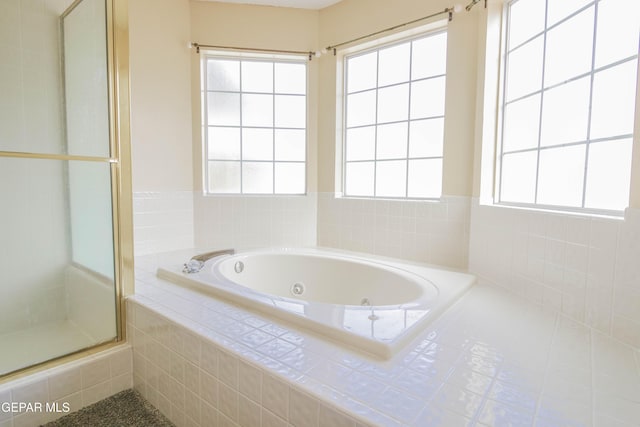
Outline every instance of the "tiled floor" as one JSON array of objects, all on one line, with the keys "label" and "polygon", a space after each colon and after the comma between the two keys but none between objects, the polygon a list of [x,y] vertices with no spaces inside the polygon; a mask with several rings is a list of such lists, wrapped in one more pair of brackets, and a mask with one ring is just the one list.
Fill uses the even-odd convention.
[{"label": "tiled floor", "polygon": [[497,426],[640,426],[640,362],[637,351],[556,313],[548,312],[493,287],[477,284],[455,305],[391,360],[382,362],[343,348],[304,331],[211,298],[203,294],[156,279],[153,274],[159,258],[152,256],[137,260],[136,301],[222,345],[241,360],[245,359],[302,388],[316,398],[328,400],[364,424],[381,425],[448,426],[468,425]]}]

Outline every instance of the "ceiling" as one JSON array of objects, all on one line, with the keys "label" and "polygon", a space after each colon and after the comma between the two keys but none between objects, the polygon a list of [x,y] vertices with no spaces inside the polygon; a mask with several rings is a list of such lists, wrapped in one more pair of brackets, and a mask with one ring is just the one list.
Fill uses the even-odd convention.
[{"label": "ceiling", "polygon": [[215,1],[227,3],[237,3],[261,5],[298,8],[318,10],[337,3],[342,0],[207,0],[210,1]]}]

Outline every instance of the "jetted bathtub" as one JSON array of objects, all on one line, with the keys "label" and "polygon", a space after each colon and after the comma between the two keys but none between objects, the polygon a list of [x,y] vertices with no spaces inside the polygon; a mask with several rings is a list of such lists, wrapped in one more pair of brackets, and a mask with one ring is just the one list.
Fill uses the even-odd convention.
[{"label": "jetted bathtub", "polygon": [[189,275],[177,269],[158,269],[158,277],[179,284],[195,287],[237,304],[282,319],[299,327],[309,329],[335,340],[385,359],[389,358],[427,325],[457,300],[476,280],[472,275],[384,258],[342,251],[316,248],[295,249],[279,248],[247,251],[231,255],[222,255],[209,260],[199,272]]}]

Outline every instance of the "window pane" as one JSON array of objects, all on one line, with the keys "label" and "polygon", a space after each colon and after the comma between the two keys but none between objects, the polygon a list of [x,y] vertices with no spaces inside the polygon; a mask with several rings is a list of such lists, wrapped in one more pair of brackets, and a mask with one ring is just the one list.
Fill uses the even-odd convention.
[{"label": "window pane", "polygon": [[520,0],[511,4],[509,10],[510,17],[509,30],[509,50],[513,48],[544,30],[545,14],[545,1],[537,0]]},{"label": "window pane", "polygon": [[431,119],[415,121],[410,122],[409,145],[409,158],[422,157],[438,157],[443,155],[443,141],[444,119],[440,118],[436,119]]},{"label": "window pane", "polygon": [[540,95],[535,95],[509,104],[504,108],[503,139],[503,151],[506,152],[537,147],[538,143],[540,107]]},{"label": "window pane", "polygon": [[305,167],[304,163],[275,163],[275,192],[279,194],[304,194],[305,190]]},{"label": "window pane", "polygon": [[242,160],[273,160],[273,129],[256,129],[246,128],[242,130]]},{"label": "window pane", "polygon": [[210,90],[233,91],[240,91],[240,65],[239,61],[232,60],[210,59],[207,62],[207,89]]},{"label": "window pane", "polygon": [[208,130],[208,159],[233,160],[240,160],[240,128],[231,128],[209,127]]},{"label": "window pane", "polygon": [[628,134],[633,133],[636,92],[636,75],[637,71],[636,60],[632,60],[618,66],[596,73],[594,77],[591,126],[591,139]]},{"label": "window pane", "polygon": [[589,114],[589,89],[590,81],[589,76],[552,89],[545,92],[542,120],[542,127],[541,146],[546,146],[586,140]]},{"label": "window pane", "polygon": [[379,61],[378,86],[383,86],[392,84],[405,82],[409,80],[410,60],[410,42],[399,45],[379,50]]},{"label": "window pane", "polygon": [[589,150],[588,170],[586,186],[585,207],[591,208],[615,210],[623,210],[628,206],[630,186],[632,147],[632,139],[627,139],[618,141],[610,141],[591,144]]},{"label": "window pane", "polygon": [[273,163],[269,162],[243,162],[242,173],[243,193],[256,194],[266,194],[273,193]]},{"label": "window pane", "polygon": [[442,188],[442,159],[426,159],[424,160],[409,160],[408,181],[408,197],[419,198],[437,198],[441,196]]},{"label": "window pane", "polygon": [[300,161],[304,161],[306,157],[306,135],[304,130],[283,130],[277,129],[275,132],[275,160]]},{"label": "window pane", "polygon": [[411,110],[410,118],[415,119],[432,117],[444,115],[445,97],[445,77],[440,77],[411,83]]},{"label": "window pane", "polygon": [[263,62],[243,61],[241,66],[242,84],[242,92],[273,92],[273,63],[269,62]]},{"label": "window pane", "polygon": [[347,96],[347,126],[350,127],[375,124],[376,118],[376,91],[368,91],[360,93]]},{"label": "window pane", "polygon": [[377,131],[377,159],[391,159],[406,158],[407,154],[407,122],[398,123],[378,126]]},{"label": "window pane", "polygon": [[598,5],[598,18],[596,38],[596,67],[603,66],[624,58],[638,54],[638,42],[640,22],[640,1],[616,0],[601,0]]},{"label": "window pane", "polygon": [[304,64],[288,63],[275,63],[275,93],[292,94],[306,94],[306,67]]},{"label": "window pane", "polygon": [[502,157],[501,172],[502,180],[501,178],[500,199],[501,202],[524,203],[534,203],[535,199],[537,156],[537,151],[531,151],[529,152],[507,154]]},{"label": "window pane", "polygon": [[275,100],[275,126],[278,127],[304,128],[306,124],[306,100],[304,96],[298,96],[276,95]]},{"label": "window pane", "polygon": [[545,87],[560,83],[587,72],[591,70],[593,37],[593,6],[558,26],[550,30],[547,34],[546,59],[545,66]]},{"label": "window pane", "polygon": [[207,94],[208,103],[207,107],[208,115],[208,125],[214,125],[237,126],[240,124],[240,97],[238,94],[222,93],[215,92]]},{"label": "window pane", "polygon": [[550,26],[554,24],[585,6],[594,0],[554,0],[548,2],[548,21],[547,26]]},{"label": "window pane", "polygon": [[210,192],[217,193],[240,193],[240,162],[220,162],[212,161],[208,163],[209,170],[208,171],[209,183],[208,187]]},{"label": "window pane", "polygon": [[381,89],[378,92],[378,106],[377,119],[378,123],[382,123],[403,120],[407,120],[408,116],[409,98],[409,84],[401,84],[403,85],[394,86]]},{"label": "window pane", "polygon": [[374,162],[357,162],[355,163],[346,163],[346,186],[345,191],[348,196],[374,196]]},{"label": "window pane", "polygon": [[540,36],[515,50],[509,54],[506,75],[507,82],[506,87],[506,100],[512,100],[542,89],[542,70],[543,48],[543,37]]},{"label": "window pane", "polygon": [[576,207],[581,207],[582,201],[585,161],[585,145],[573,146],[542,150],[540,152],[537,204]]},{"label": "window pane", "polygon": [[273,95],[264,95],[242,94],[242,126],[262,126],[266,127],[273,126]]},{"label": "window pane", "polygon": [[413,80],[445,74],[446,70],[447,34],[448,33],[444,32],[436,35],[430,36],[414,41],[412,45],[412,55],[411,74]]},{"label": "window pane", "polygon": [[406,193],[407,165],[406,159],[401,161],[381,161],[377,162],[376,179],[376,196],[381,197],[405,197]]},{"label": "window pane", "polygon": [[347,89],[348,93],[369,89],[376,87],[377,77],[377,52],[372,52],[368,54],[352,57],[347,60]]},{"label": "window pane", "polygon": [[368,127],[356,128],[347,130],[346,137],[346,161],[363,160],[375,160],[375,127],[370,126]]}]

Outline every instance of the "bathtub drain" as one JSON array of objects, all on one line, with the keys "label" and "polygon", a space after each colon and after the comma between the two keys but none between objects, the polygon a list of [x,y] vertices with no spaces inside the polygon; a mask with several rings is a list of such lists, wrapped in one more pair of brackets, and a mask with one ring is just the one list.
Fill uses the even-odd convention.
[{"label": "bathtub drain", "polygon": [[298,296],[302,295],[304,293],[305,289],[304,284],[302,283],[297,282],[292,285],[290,290],[293,295]]}]

